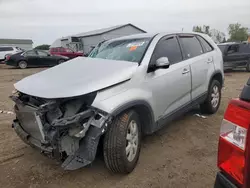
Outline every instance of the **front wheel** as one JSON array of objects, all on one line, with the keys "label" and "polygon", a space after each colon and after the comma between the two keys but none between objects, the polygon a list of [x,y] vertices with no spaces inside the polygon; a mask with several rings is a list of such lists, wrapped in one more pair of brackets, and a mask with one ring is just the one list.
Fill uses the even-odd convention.
[{"label": "front wheel", "polygon": [[216,113],[220,105],[221,99],[221,89],[222,87],[219,81],[217,80],[212,80],[209,87],[207,97],[204,103],[200,105],[201,111],[204,113],[212,114]]},{"label": "front wheel", "polygon": [[110,126],[104,138],[104,145],[103,150],[105,163],[108,169],[113,172],[126,174],[132,172],[137,164],[139,158],[141,145],[141,126],[138,114],[132,110],[122,114],[115,118],[114,122]]}]

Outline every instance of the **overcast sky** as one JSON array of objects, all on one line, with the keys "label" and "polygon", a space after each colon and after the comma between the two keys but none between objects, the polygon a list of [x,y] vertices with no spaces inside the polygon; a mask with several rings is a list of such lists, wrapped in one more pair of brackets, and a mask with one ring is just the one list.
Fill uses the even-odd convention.
[{"label": "overcast sky", "polygon": [[185,31],[191,31],[193,25],[201,25],[205,24],[227,33],[228,24],[238,22],[246,27],[250,28],[250,0],[159,0],[68,0],[0,0],[0,38],[30,38],[34,41],[34,45],[43,44],[50,44],[56,39],[65,36],[119,24],[130,23],[134,24],[149,32],[168,31],[180,31],[183,27]]}]

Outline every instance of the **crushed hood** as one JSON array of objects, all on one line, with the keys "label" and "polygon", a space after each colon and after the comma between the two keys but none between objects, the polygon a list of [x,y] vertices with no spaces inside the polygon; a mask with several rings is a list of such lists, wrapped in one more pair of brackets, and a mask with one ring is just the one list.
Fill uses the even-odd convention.
[{"label": "crushed hood", "polygon": [[17,90],[23,93],[34,96],[44,98],[60,98],[73,97],[82,95],[102,89],[124,81],[130,79],[137,68],[139,64],[132,62],[100,59],[81,57],[79,57],[54,67],[38,73],[27,77],[13,85]]}]

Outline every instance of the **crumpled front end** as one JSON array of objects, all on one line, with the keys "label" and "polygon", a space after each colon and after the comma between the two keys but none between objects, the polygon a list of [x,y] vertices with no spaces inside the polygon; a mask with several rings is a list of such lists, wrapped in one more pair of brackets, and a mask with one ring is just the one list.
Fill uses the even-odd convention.
[{"label": "crumpled front end", "polygon": [[96,97],[96,93],[91,93],[83,96],[63,99],[46,99],[32,96],[21,93],[18,93],[10,97],[15,103],[15,108],[16,118],[13,122],[13,127],[20,138],[26,143],[41,150],[42,153],[50,157],[58,159],[62,161],[62,166],[64,169],[71,170],[77,169],[92,163],[95,157],[100,137],[106,130],[108,125],[111,120],[111,116],[105,112],[90,106]]}]

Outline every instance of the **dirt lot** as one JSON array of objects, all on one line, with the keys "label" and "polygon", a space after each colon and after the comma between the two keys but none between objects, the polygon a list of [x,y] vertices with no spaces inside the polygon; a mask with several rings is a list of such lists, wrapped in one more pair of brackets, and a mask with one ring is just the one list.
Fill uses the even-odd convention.
[{"label": "dirt lot", "polygon": [[[104,188],[113,187],[167,187],[180,188],[184,187],[195,188],[212,187],[217,170],[216,165],[217,147],[218,135],[221,121],[223,117],[223,113],[230,98],[237,97],[242,87],[250,74],[242,71],[234,72],[226,73],[226,80],[221,106],[217,114],[204,119],[193,115],[193,112],[165,127],[165,128],[151,136],[147,136],[143,141],[143,146],[139,163],[134,172],[126,176],[116,175],[109,173],[106,169],[102,157],[98,157],[92,166],[75,171],[63,171],[56,162],[43,156],[37,151],[24,144],[16,135],[11,127],[11,121],[15,116],[6,114],[0,114],[0,187],[34,188],[39,187],[69,187],[73,188],[78,187],[84,188],[85,187],[100,187]],[[13,69],[9,69],[3,65],[0,65],[0,110],[12,110],[12,102],[7,98],[13,89],[13,84],[24,77],[42,70],[40,69],[29,69],[25,70]]]}]

